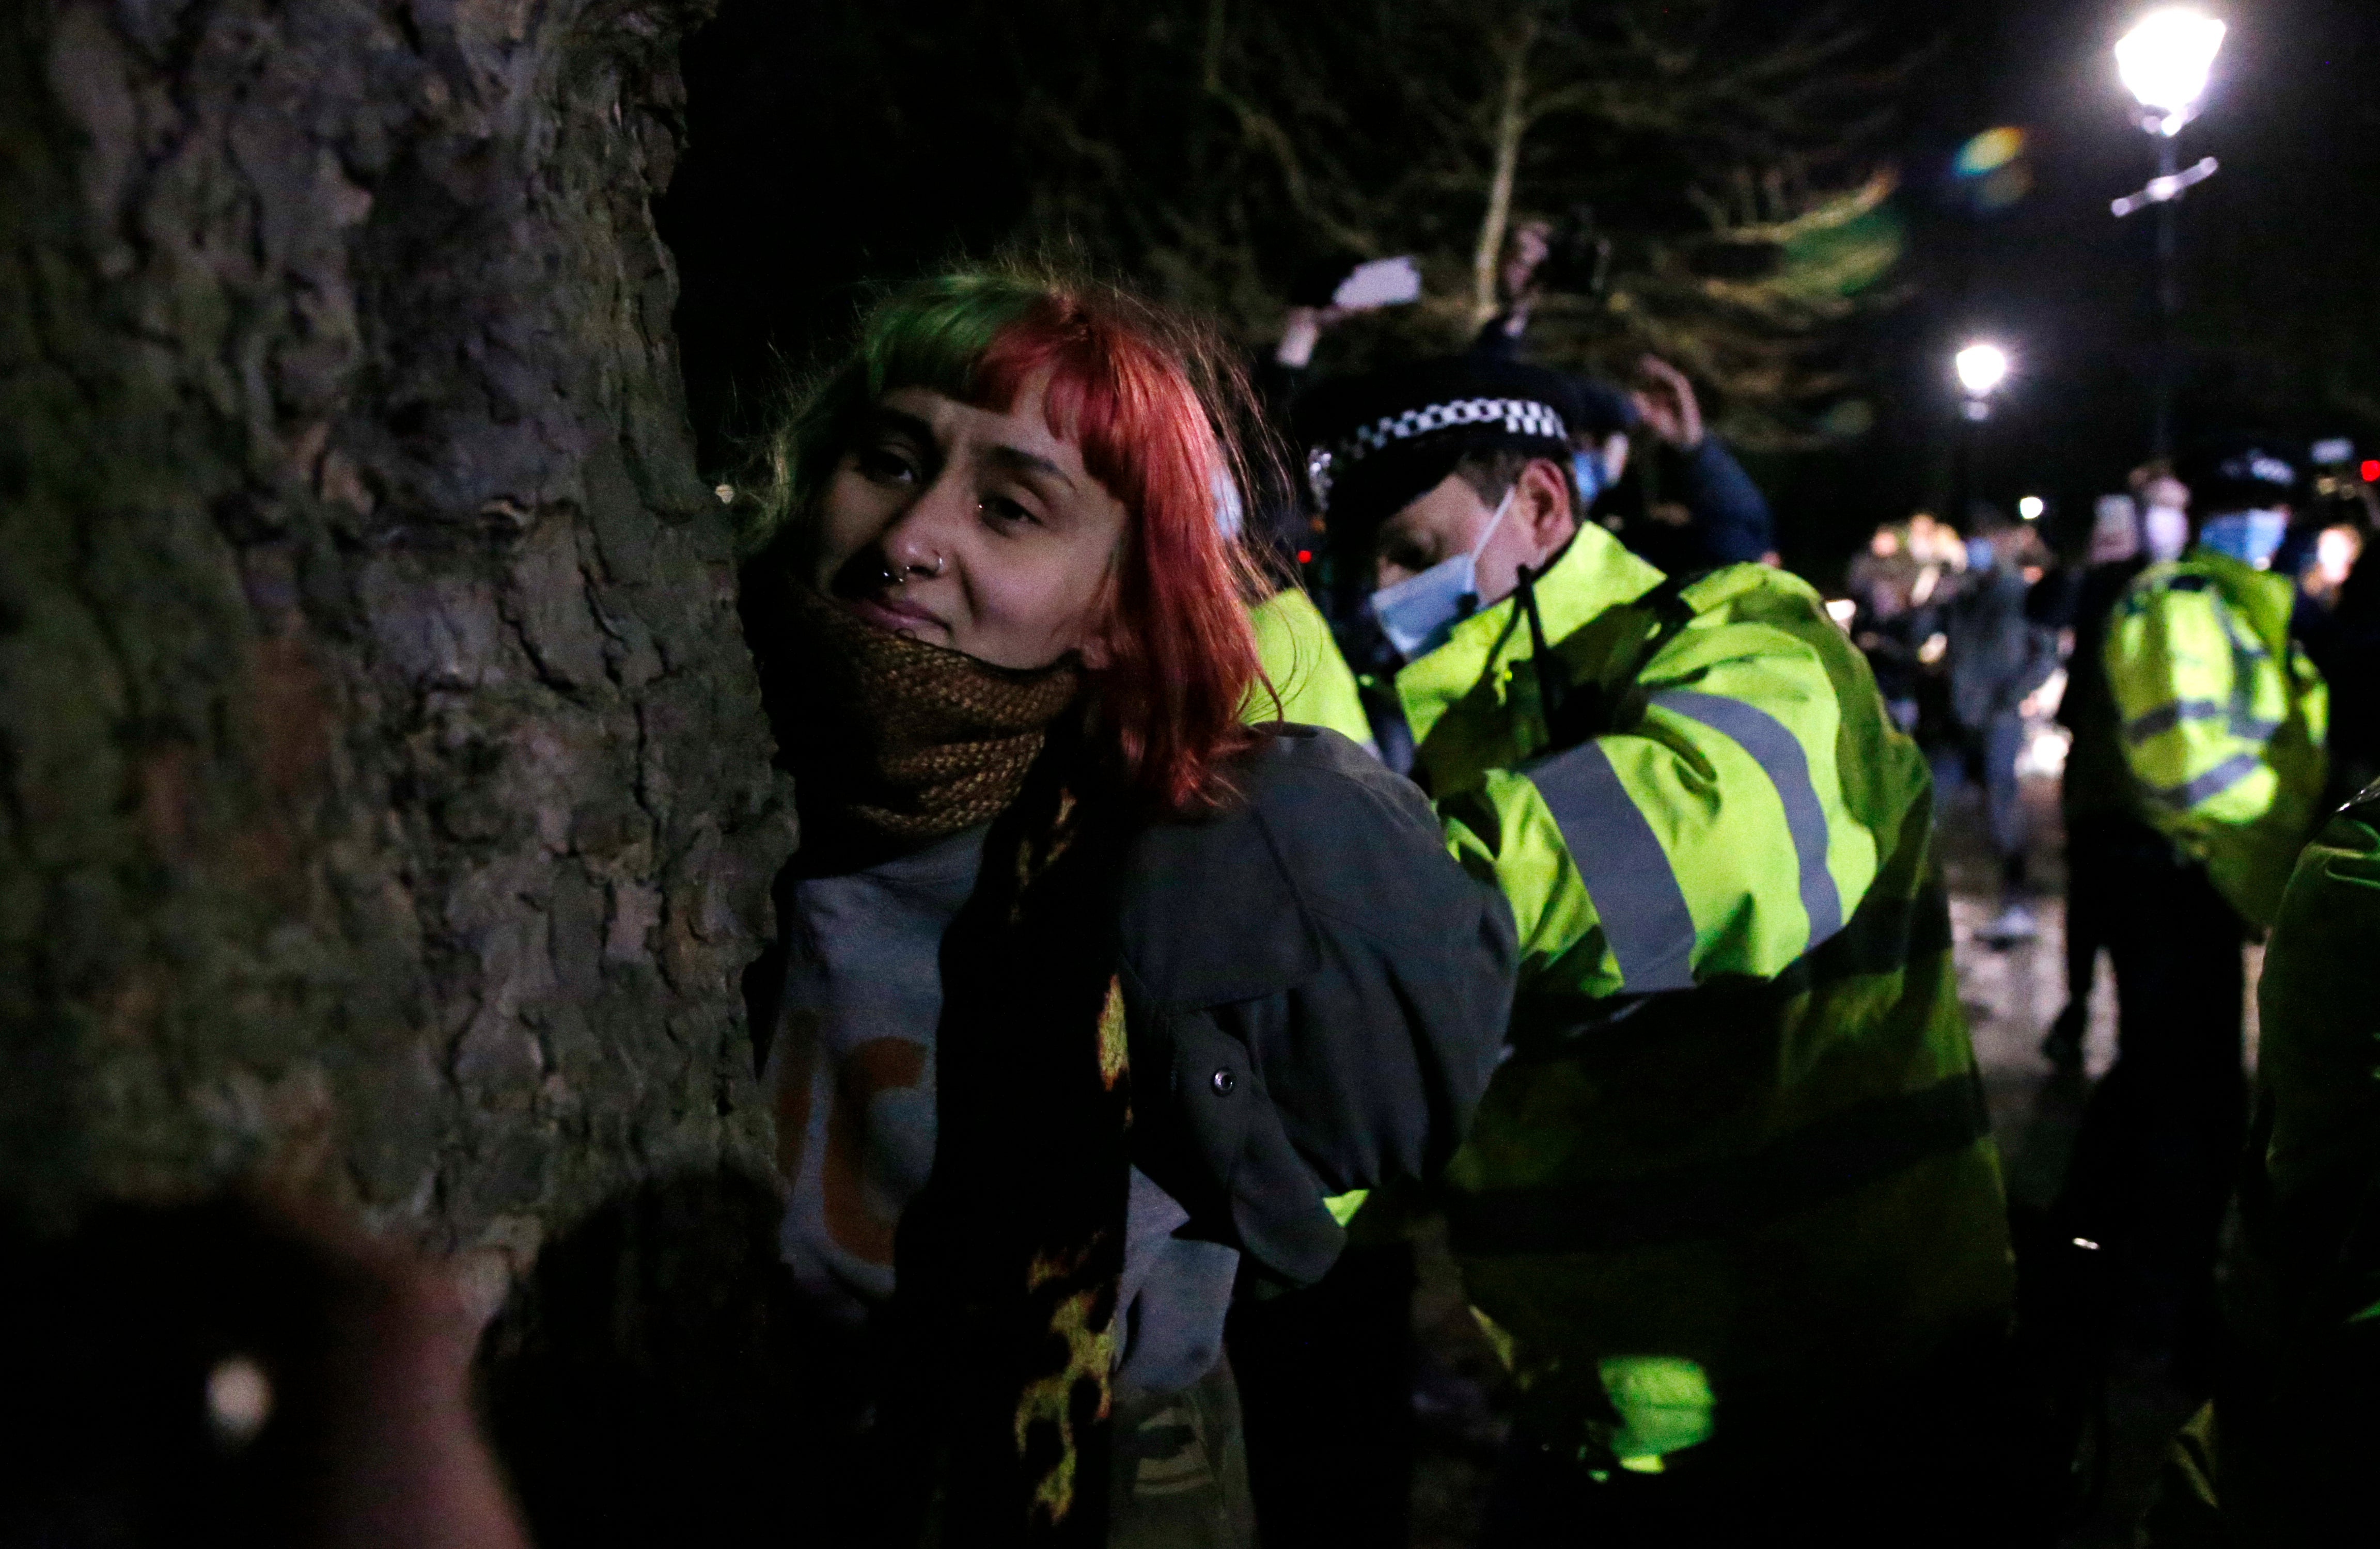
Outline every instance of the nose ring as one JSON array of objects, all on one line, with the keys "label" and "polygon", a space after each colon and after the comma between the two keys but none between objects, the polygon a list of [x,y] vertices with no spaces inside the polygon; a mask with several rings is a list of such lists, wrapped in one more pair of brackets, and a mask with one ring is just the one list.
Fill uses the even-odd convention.
[{"label": "nose ring", "polygon": [[939,578],[945,568],[945,557],[935,553],[931,568],[914,563],[904,564],[901,579],[905,582],[910,575],[921,575],[927,578]]}]

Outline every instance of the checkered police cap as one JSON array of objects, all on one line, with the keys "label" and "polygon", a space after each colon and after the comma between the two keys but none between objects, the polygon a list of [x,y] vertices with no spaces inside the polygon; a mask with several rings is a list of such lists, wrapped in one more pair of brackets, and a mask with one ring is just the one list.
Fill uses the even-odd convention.
[{"label": "checkered police cap", "polygon": [[1382,515],[1437,482],[1465,454],[1507,448],[1558,457],[1565,453],[1569,430],[1564,380],[1551,372],[1512,362],[1458,358],[1427,362],[1327,384],[1314,393],[1299,413],[1308,487],[1318,511],[1335,516],[1334,501],[1344,504],[1349,490],[1360,485],[1367,515]]},{"label": "checkered police cap", "polygon": [[1402,410],[1363,426],[1333,446],[1314,448],[1308,455],[1307,477],[1317,505],[1326,511],[1334,471],[1353,467],[1362,458],[1396,443],[1458,427],[1499,425],[1514,439],[1562,441],[1567,433],[1561,415],[1549,404],[1512,398],[1466,398]]}]

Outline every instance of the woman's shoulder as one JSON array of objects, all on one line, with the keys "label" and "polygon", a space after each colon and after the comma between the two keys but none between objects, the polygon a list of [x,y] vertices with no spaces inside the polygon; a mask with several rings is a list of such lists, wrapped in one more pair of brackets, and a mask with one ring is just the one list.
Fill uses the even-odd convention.
[{"label": "woman's shoulder", "polygon": [[1122,920],[1127,958],[1166,999],[1213,1003],[1272,992],[1318,971],[1329,939],[1359,936],[1379,947],[1428,940],[1444,933],[1451,912],[1470,915],[1482,906],[1475,885],[1449,854],[1435,815],[1418,789],[1340,733],[1303,725],[1271,725],[1233,763],[1234,797],[1210,814],[1153,824],[1135,838],[1125,866]]},{"label": "woman's shoulder", "polygon": [[1236,756],[1231,765],[1240,799],[1226,805],[1222,817],[1245,810],[1264,817],[1316,806],[1326,809],[1351,799],[1382,805],[1416,825],[1435,830],[1429,805],[1415,783],[1387,768],[1378,756],[1336,730],[1290,722],[1274,722],[1257,725],[1255,744]]},{"label": "woman's shoulder", "polygon": [[1390,865],[1408,865],[1419,855],[1450,862],[1434,809],[1416,785],[1341,732],[1315,726],[1276,721],[1257,727],[1255,741],[1230,764],[1232,794],[1217,810],[1196,817],[1157,824],[1145,836],[1143,849],[1151,854],[1208,853],[1220,848],[1263,844],[1301,891],[1340,892],[1333,880],[1364,872],[1367,854]]}]

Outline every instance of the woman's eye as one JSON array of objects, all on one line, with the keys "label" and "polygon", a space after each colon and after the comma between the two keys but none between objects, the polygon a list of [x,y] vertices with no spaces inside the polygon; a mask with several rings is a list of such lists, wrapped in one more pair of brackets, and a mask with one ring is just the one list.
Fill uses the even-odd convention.
[{"label": "woman's eye", "polygon": [[1029,524],[1038,525],[1038,519],[1034,513],[1014,500],[1000,495],[985,495],[980,502],[980,508],[987,518],[996,526],[1012,526]]},{"label": "woman's eye", "polygon": [[861,475],[876,480],[888,482],[915,478],[917,469],[911,460],[897,449],[887,447],[863,447],[855,454],[855,465]]}]

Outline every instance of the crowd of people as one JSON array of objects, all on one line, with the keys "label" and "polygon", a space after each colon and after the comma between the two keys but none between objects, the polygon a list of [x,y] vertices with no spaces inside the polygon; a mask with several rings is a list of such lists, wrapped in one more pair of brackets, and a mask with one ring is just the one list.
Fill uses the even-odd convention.
[{"label": "crowd of people", "polygon": [[[2085,567],[2060,567],[2027,524],[1888,529],[1854,570],[1850,623],[1777,563],[1768,510],[1670,365],[1645,359],[1626,387],[1528,363],[1525,250],[1505,311],[1462,354],[1314,380],[1330,303],[1303,309],[1254,372],[1195,325],[1101,285],[1003,269],[955,272],[893,293],[779,430],[747,495],[742,611],[803,821],[752,1023],[784,1196],[769,1235],[804,1347],[782,1401],[804,1414],[785,1518],[801,1543],[1186,1545],[1403,1543],[1411,1480],[1413,1224],[1441,1219],[1470,1303],[1507,1370],[1512,1420],[1479,1531],[1482,1543],[2047,1543],[2068,1507],[2086,1359],[2030,1360],[2064,1309],[2017,1252],[1956,974],[1934,812],[1940,780],[1979,781],[2009,893],[1995,932],[2029,933],[2018,755],[2063,665],[2077,939],[2114,954],[2123,1027],[2046,1240],[2105,1254],[2131,1327],[2216,1395],[2160,1520],[2178,1542],[2334,1542],[2371,1437],[2367,1340],[2375,1119],[2361,974],[2380,818],[2350,804],[2289,877],[2355,763],[2325,759],[2323,674],[2355,672],[2361,581],[2323,527],[2298,584],[2297,469],[2267,445],[2225,442],[2107,508]],[[484,1523],[492,1474],[448,1426],[372,1450],[364,1489],[431,1502],[447,1478]],[[2266,1296],[2255,1339],[2227,1337],[2214,1289],[2218,1223],[2236,1192]],[[2240,1060],[2241,939],[2272,928],[2254,1146]],[[528,1489],[528,1530],[551,1545],[634,1465],[612,1437],[565,1513]],[[407,1515],[407,1542],[470,1539]]]}]

